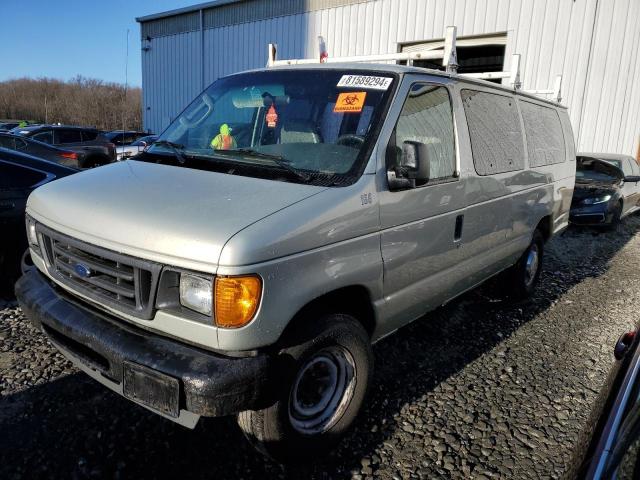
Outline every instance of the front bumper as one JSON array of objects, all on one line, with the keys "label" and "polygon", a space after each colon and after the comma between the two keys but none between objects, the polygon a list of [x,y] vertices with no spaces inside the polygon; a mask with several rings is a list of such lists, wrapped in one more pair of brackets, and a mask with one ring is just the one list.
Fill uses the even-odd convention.
[{"label": "front bumper", "polygon": [[608,204],[597,204],[590,206],[572,207],[570,211],[570,223],[577,225],[605,225],[611,223],[613,215],[613,213],[609,211]]},{"label": "front bumper", "polygon": [[41,328],[58,349],[91,376],[115,391],[122,394],[124,362],[134,363],[179,380],[180,418],[171,419],[192,429],[200,416],[224,416],[250,409],[262,408],[269,404],[271,379],[275,361],[273,356],[262,353],[249,357],[229,357],[203,350],[129,325],[80,302],[49,282],[38,270],[32,269],[23,275],[18,281],[15,288],[16,296],[25,314],[37,327]]}]

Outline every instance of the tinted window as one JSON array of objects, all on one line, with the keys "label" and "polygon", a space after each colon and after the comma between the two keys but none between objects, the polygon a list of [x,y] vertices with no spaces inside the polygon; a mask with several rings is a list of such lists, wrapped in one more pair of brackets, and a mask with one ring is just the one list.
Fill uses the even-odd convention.
[{"label": "tinted window", "polygon": [[470,136],[474,163],[478,175],[488,175],[524,169],[524,144],[519,117],[514,98],[507,96],[464,89],[461,93]]},{"label": "tinted window", "polygon": [[53,144],[53,135],[51,130],[47,130],[33,135],[31,138],[49,144]]},{"label": "tinted window", "polygon": [[14,139],[15,143],[15,149],[19,151],[24,150],[26,150],[28,147],[28,143],[24,140],[19,138],[15,138],[17,139]]},{"label": "tinted window", "polygon": [[455,151],[453,121],[450,98],[446,88],[427,84],[413,84],[399,117],[395,131],[395,139],[396,161],[399,162],[402,150],[402,144],[406,141],[415,141],[426,145],[429,154],[430,168],[430,182],[445,179],[453,176],[455,169]]},{"label": "tinted window", "polygon": [[96,139],[100,132],[99,131],[91,130],[86,130],[82,131],[82,141],[92,141]]},{"label": "tinted window", "polygon": [[0,161],[0,188],[9,189],[29,188],[42,181],[46,178],[46,174],[38,171],[3,162]]},{"label": "tinted window", "polygon": [[60,144],[75,143],[83,141],[82,140],[81,134],[79,130],[70,130],[60,129],[56,131],[56,135],[57,141],[56,143]]},{"label": "tinted window", "polygon": [[0,147],[6,148],[9,149],[15,149],[15,142],[13,138],[4,136],[0,136]]},{"label": "tinted window", "polygon": [[520,104],[525,130],[525,135],[530,168],[565,162],[566,157],[565,148],[565,143],[559,116],[555,109],[520,100]]}]

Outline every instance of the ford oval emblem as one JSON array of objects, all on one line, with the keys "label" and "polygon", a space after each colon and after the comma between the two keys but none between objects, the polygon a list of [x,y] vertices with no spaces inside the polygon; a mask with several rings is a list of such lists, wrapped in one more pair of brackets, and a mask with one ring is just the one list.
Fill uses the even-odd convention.
[{"label": "ford oval emblem", "polygon": [[87,278],[87,277],[91,276],[92,273],[90,269],[86,266],[82,264],[79,263],[75,265],[74,269],[77,275],[83,278]]}]

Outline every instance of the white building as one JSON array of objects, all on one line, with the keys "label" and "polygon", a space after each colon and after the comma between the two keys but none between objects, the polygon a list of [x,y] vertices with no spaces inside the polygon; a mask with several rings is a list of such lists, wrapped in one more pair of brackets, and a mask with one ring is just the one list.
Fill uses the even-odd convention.
[{"label": "white building", "polygon": [[640,128],[640,0],[217,0],[191,7],[139,18],[141,34],[144,123],[146,129],[159,133],[200,92],[217,78],[237,71],[266,66],[268,43],[278,43],[278,58],[313,57],[317,55],[319,35],[323,36],[330,56],[339,56],[390,53],[418,48],[426,43],[443,40],[446,25],[457,26],[459,72],[509,70],[512,54],[521,54],[521,81],[526,90],[552,89],[556,75],[562,75],[562,102],[568,106],[579,150],[639,154]]}]

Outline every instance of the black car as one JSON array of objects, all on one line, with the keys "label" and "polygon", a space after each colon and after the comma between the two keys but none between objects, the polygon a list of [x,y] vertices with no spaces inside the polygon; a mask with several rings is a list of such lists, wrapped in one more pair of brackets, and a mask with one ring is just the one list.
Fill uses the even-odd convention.
[{"label": "black car", "polygon": [[581,225],[590,225],[616,227],[623,217],[636,211],[640,208],[640,169],[633,158],[622,155],[617,156],[602,154],[582,154],[577,157],[576,174],[576,179],[570,214],[571,223]]},{"label": "black car", "polygon": [[104,135],[106,138],[117,146],[129,145],[135,142],[141,138],[149,135],[149,133],[134,131],[130,131],[117,130],[105,133]]},{"label": "black car", "polygon": [[28,137],[23,137],[4,132],[0,132],[0,147],[20,152],[67,166],[75,168],[80,168],[80,166],[85,164],[85,153],[62,149],[33,139]]},{"label": "black car", "polygon": [[116,160],[116,146],[104,136],[104,132],[96,128],[61,125],[31,125],[26,127],[18,127],[11,130],[11,133],[22,136],[28,137],[50,145],[59,146],[66,149],[85,154],[83,162],[80,166],[82,168],[90,168],[110,163]]},{"label": "black car", "polygon": [[3,131],[8,131],[19,126],[20,124],[20,122],[2,122],[4,123],[0,123],[0,132]]},{"label": "black car", "polygon": [[578,457],[574,459],[580,466],[573,476],[591,480],[636,479],[640,478],[640,336],[637,329],[623,334],[616,343],[613,353],[616,360],[610,374],[610,380],[601,397],[604,401],[600,402],[600,406],[595,413],[601,414],[596,422],[586,454],[580,451],[580,445],[577,451]]},{"label": "black car", "polygon": [[19,274],[22,257],[27,247],[27,241],[25,223],[25,208],[28,195],[37,187],[59,178],[78,172],[76,169],[11,150],[0,148],[0,297],[12,295],[13,285]]}]

